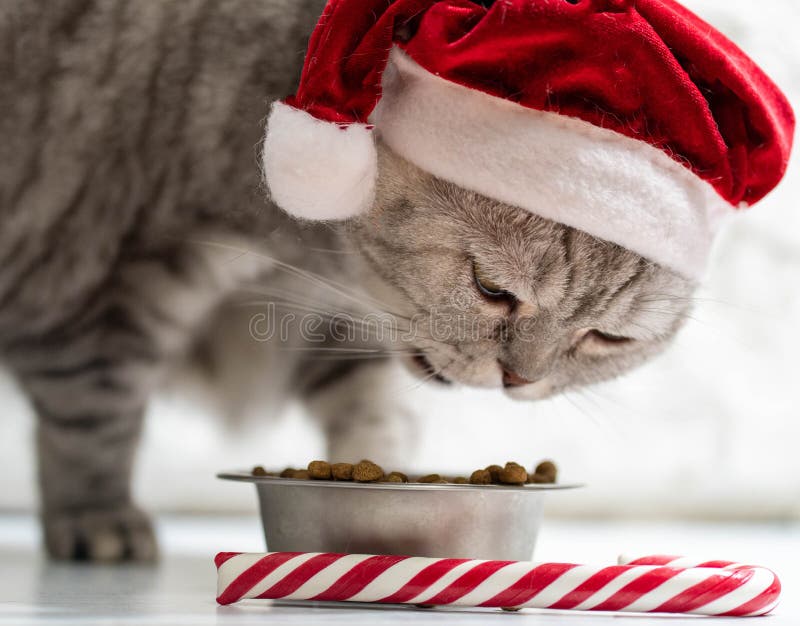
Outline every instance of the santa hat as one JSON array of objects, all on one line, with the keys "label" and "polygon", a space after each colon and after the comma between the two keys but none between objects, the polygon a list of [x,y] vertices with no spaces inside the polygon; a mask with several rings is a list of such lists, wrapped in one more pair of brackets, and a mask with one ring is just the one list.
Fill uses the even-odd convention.
[{"label": "santa hat", "polygon": [[701,274],[711,242],[722,218],[761,199],[776,186],[785,172],[793,138],[794,116],[785,96],[740,49],[688,10],[670,0],[329,0],[311,41],[297,94],[273,105],[264,146],[265,175],[274,201],[291,215],[314,220],[342,220],[368,210],[373,203],[377,164],[374,134],[378,134],[393,151],[439,178],[618,244],[694,279]]}]

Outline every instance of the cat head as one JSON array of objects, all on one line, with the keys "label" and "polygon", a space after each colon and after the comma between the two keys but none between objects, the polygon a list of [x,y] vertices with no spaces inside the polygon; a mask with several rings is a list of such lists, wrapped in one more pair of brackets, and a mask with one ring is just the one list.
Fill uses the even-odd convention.
[{"label": "cat head", "polygon": [[[668,2],[500,2],[340,0],[329,3],[313,35],[297,93],[272,107],[264,147],[264,172],[274,202],[297,217],[322,221],[353,220],[352,236],[371,268],[409,321],[427,317],[429,324],[410,335],[419,365],[433,377],[485,386],[505,385],[516,396],[540,397],[568,387],[614,376],[664,348],[686,314],[693,280],[701,276],[713,238],[726,217],[761,200],[784,176],[794,135],[795,118],[785,94],[739,48],[697,16]],[[375,144],[378,138],[396,154],[441,180],[425,175]]]},{"label": "cat head", "polygon": [[404,331],[398,335],[399,348],[410,352],[405,363],[419,375],[440,382],[503,389],[516,399],[540,399],[574,387],[613,378],[648,360],[667,346],[686,318],[695,284],[690,280],[621,247],[515,207],[492,200],[436,178],[405,161],[384,146],[379,146],[379,174],[375,204],[370,212],[350,222],[343,228],[366,268],[367,287],[390,311]]}]

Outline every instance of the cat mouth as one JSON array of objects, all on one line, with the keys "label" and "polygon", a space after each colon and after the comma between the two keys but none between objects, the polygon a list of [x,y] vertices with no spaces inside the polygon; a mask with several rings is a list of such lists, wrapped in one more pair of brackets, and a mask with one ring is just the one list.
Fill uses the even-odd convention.
[{"label": "cat mouth", "polygon": [[426,379],[434,380],[439,383],[447,385],[451,384],[451,381],[442,375],[425,356],[420,354],[413,357],[412,360],[419,371],[423,373]]}]

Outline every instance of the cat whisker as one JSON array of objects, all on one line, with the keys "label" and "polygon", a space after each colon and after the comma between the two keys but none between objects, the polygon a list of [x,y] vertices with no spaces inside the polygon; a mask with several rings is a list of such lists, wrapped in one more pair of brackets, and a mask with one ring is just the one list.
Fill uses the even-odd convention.
[{"label": "cat whisker", "polygon": [[[271,304],[275,306],[293,307],[297,310],[303,310],[334,320],[339,317],[344,318],[340,320],[343,325],[350,324],[377,329],[381,329],[384,334],[387,330],[386,323],[392,324],[389,330],[404,333],[413,332],[415,336],[438,344],[453,346],[457,343],[435,337],[429,333],[424,332],[426,317],[418,315],[415,319],[399,317],[390,311],[382,311],[378,313],[365,313],[361,311],[339,311],[335,312],[317,307],[300,300],[293,301],[286,298],[287,294],[277,291],[264,290],[255,292],[260,295],[271,296],[279,299],[244,302],[242,306],[267,306]],[[375,319],[371,320],[357,319],[356,315],[362,315],[366,317],[370,315],[385,315],[388,319]],[[413,322],[413,324],[403,324],[407,319]],[[428,319],[432,316],[428,315]]]},{"label": "cat whisker", "polygon": [[[244,306],[274,306],[282,311],[306,313],[318,316],[331,324],[331,330],[335,325],[340,334],[349,331],[355,331],[360,333],[363,340],[371,338],[377,341],[393,344],[399,341],[409,341],[405,336],[413,329],[396,322],[398,320],[371,321],[359,319],[346,312],[335,312],[286,301],[271,300],[264,302],[249,303]],[[420,332],[415,335],[425,337]]]},{"label": "cat whisker", "polygon": [[285,346],[278,349],[286,352],[327,353],[358,354],[371,355],[382,355],[395,356],[400,355],[404,356],[422,354],[418,351],[412,350],[386,350],[367,348],[348,347],[344,348],[337,348],[319,345],[321,346]]},{"label": "cat whisker", "polygon": [[240,306],[247,307],[267,307],[272,306],[290,310],[314,314],[332,320],[341,316],[341,323],[357,325],[366,323],[350,311],[333,311],[299,301],[294,301],[287,299],[275,299],[260,301],[253,301],[241,304]]},{"label": "cat whisker", "polygon": [[[332,323],[341,323],[340,332],[347,332],[347,327],[356,332],[360,333],[361,337],[348,337],[345,341],[353,342],[359,340],[366,341],[371,340],[397,347],[398,343],[409,343],[409,338],[400,335],[407,335],[412,329],[404,326],[395,320],[389,320],[395,325],[391,326],[377,322],[367,321],[352,317],[349,312],[333,312],[303,304],[296,304],[290,301],[267,300],[240,303],[240,306],[267,306],[272,305],[284,311],[313,313]],[[426,354],[415,346],[407,349],[395,347],[389,348],[376,348],[375,350],[385,354],[394,355],[408,355],[413,356]],[[414,337],[426,339],[432,342],[428,349],[441,354],[438,344],[446,343],[420,333],[417,328]]]},{"label": "cat whisker", "polygon": [[737,309],[750,310],[749,308],[737,303],[719,299],[701,296],[690,295],[686,296],[681,296],[673,294],[647,294],[653,298],[640,298],[638,302],[646,303],[661,302],[665,301],[684,302],[693,304],[698,303],[718,304]]},{"label": "cat whisker", "polygon": [[587,410],[576,401],[572,394],[576,393],[580,393],[580,390],[574,389],[570,390],[563,390],[562,397],[576,409],[580,413],[590,421],[591,421],[598,430],[606,432],[610,430],[616,436],[621,438],[622,434],[619,429],[608,423],[603,422],[591,411]]},{"label": "cat whisker", "polygon": [[385,360],[389,360],[393,358],[391,355],[376,356],[354,355],[349,355],[329,356],[321,355],[315,357],[315,360],[319,362],[352,362],[356,361],[363,362],[375,362]]},{"label": "cat whisker", "polygon": [[646,303],[661,302],[671,299],[675,301],[685,301],[693,304],[696,303],[714,305],[721,305],[738,312],[751,314],[760,319],[769,320],[775,323],[786,323],[785,319],[775,315],[774,311],[764,310],[741,304],[720,299],[703,297],[692,297],[666,296],[662,298],[658,297],[653,300],[642,299],[638,302]]},{"label": "cat whisker", "polygon": [[355,292],[349,293],[342,292],[341,289],[346,289],[343,285],[320,275],[311,273],[314,279],[313,282],[319,284],[341,295],[347,299],[365,307],[358,312],[362,314],[378,313],[390,315],[397,319],[401,319],[408,322],[413,322],[412,318],[392,310],[388,304],[366,295]]},{"label": "cat whisker", "polygon": [[[279,268],[299,277],[332,290],[347,299],[362,305],[367,304],[378,308],[378,311],[366,311],[366,313],[382,313],[390,315],[396,319],[402,320],[411,323],[418,321],[411,317],[393,311],[387,304],[373,297],[354,292],[344,285],[326,277],[298,267],[257,251],[244,249],[224,243],[209,241],[196,241],[202,244],[240,251],[241,253],[237,258],[250,254],[271,261]],[[438,339],[429,334],[421,333],[417,323],[416,331],[427,340],[451,346],[457,345],[453,342],[449,342]],[[262,295],[271,295],[269,291],[262,291],[254,290]],[[279,292],[272,292],[280,297],[285,298],[287,294]],[[411,331],[411,327],[406,327],[402,330]]]},{"label": "cat whisker", "polygon": [[601,402],[612,403],[618,408],[625,410],[626,412],[630,412],[630,407],[622,403],[617,398],[611,397],[601,392],[597,389],[591,386],[588,386],[575,390],[580,392],[582,395],[591,394],[598,400]]},{"label": "cat whisker", "polygon": [[341,255],[350,254],[356,254],[358,251],[350,249],[349,250],[341,249],[336,249],[313,247],[304,247],[305,250],[316,252],[319,252],[327,254],[343,254]]},{"label": "cat whisker", "polygon": [[[323,361],[327,362],[338,361],[371,361],[390,360],[395,358],[399,355],[389,354],[345,354],[316,354],[314,357],[315,361]],[[417,356],[412,353],[403,356]]]},{"label": "cat whisker", "polygon": [[[352,311],[342,310],[332,311],[328,308],[322,308],[314,303],[309,303],[308,300],[294,299],[296,300],[289,299],[292,294],[285,294],[276,291],[272,293],[266,292],[259,293],[259,294],[271,297],[274,299],[259,301],[249,301],[240,304],[243,306],[252,307],[273,305],[277,306],[282,305],[291,305],[298,309],[302,309],[311,313],[315,313],[333,318],[337,316],[342,316],[348,318],[342,320],[342,323],[357,323],[365,321],[359,318],[375,314],[369,313],[365,315],[363,311]],[[381,312],[380,314],[386,316],[395,322],[399,320],[405,321],[389,312]],[[406,326],[402,326],[396,325],[402,330],[409,330],[410,328]],[[371,323],[375,324],[377,320]]]},{"label": "cat whisker", "polygon": [[445,365],[439,368],[434,368],[434,370],[415,382],[414,384],[405,386],[397,391],[397,393],[409,393],[417,390],[423,386],[426,383],[438,376],[441,376],[443,371],[451,366],[455,362],[456,358],[452,357]]},{"label": "cat whisker", "polygon": [[662,315],[672,318],[675,318],[694,321],[703,324],[707,323],[687,312],[678,312],[668,309],[650,309],[641,308],[630,311],[635,314],[644,313]]},{"label": "cat whisker", "polygon": [[230,250],[241,252],[243,256],[251,255],[270,262],[277,268],[283,270],[292,275],[327,289],[345,298],[362,304],[366,301],[371,302],[372,306],[384,311],[388,308],[387,304],[371,296],[357,292],[343,284],[311,271],[296,266],[256,250],[250,250],[222,242],[195,240],[195,243]]}]

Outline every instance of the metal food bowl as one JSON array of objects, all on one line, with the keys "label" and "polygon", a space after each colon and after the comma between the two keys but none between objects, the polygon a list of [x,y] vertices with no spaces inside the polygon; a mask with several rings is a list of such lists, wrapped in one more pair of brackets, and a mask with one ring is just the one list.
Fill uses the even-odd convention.
[{"label": "metal food bowl", "polygon": [[303,480],[264,476],[252,476],[248,471],[218,474],[221,479],[254,483],[258,493],[267,551],[276,552],[330,552],[525,561],[531,559],[542,521],[545,495],[549,492],[574,488],[578,485],[544,485],[532,484],[523,486],[399,483],[365,483]]}]

